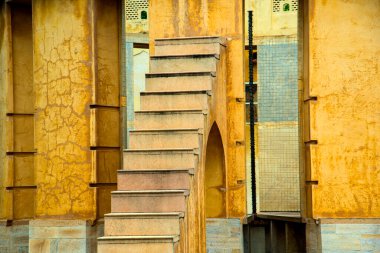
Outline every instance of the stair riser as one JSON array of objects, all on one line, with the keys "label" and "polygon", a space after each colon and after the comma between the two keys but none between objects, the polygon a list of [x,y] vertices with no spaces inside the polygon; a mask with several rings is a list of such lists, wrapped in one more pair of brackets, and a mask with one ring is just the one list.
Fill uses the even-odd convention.
[{"label": "stair riser", "polygon": [[146,78],[146,91],[189,91],[208,90],[212,90],[212,83],[213,77],[209,76],[179,76],[175,77],[164,77]]},{"label": "stair riser", "polygon": [[199,58],[193,57],[195,58],[169,58],[159,59],[155,58],[151,59],[150,64],[150,73],[172,73],[193,72],[202,72],[209,71],[216,72],[217,59],[215,57]]},{"label": "stair riser", "polygon": [[167,132],[155,134],[156,133],[135,133],[130,133],[130,138],[129,147],[132,149],[155,148],[198,148],[199,146],[200,138],[198,133],[186,133]]},{"label": "stair riser", "polygon": [[129,235],[133,236],[166,235],[180,235],[180,221],[178,217],[174,218],[160,218],[162,217],[154,218],[115,218],[105,217],[105,223],[104,232],[106,236],[120,236]]},{"label": "stair riser", "polygon": [[191,52],[191,54],[220,54],[220,44],[216,43],[209,43],[207,44],[184,44],[162,45],[156,45],[155,48],[155,56],[187,55]]},{"label": "stair riser", "polygon": [[190,189],[190,174],[186,171],[180,171],[182,172],[148,173],[124,173],[118,173],[118,190],[175,190],[179,189],[186,190]]},{"label": "stair riser", "polygon": [[109,243],[99,242],[98,245],[98,253],[126,253],[124,252],[133,253],[149,253],[156,252],[169,253],[173,253],[177,251],[175,251],[176,245],[177,243],[125,243],[119,242],[121,243]]},{"label": "stair riser", "polygon": [[198,110],[207,109],[208,105],[208,94],[181,94],[179,95],[147,95],[141,96],[141,110]]},{"label": "stair riser", "polygon": [[181,113],[175,113],[171,114],[165,113],[156,113],[152,114],[144,113],[136,113],[135,116],[135,129],[139,130],[140,129],[167,129],[196,128],[194,129],[200,128],[204,129],[204,122],[205,116],[200,113],[195,114]]},{"label": "stair riser", "polygon": [[112,194],[111,209],[112,212],[135,212],[140,213],[169,212],[185,212],[186,208],[185,200],[185,196],[182,194],[177,194],[147,195],[149,194],[141,195],[118,195]]},{"label": "stair riser", "polygon": [[194,168],[197,160],[197,156],[192,153],[181,153],[177,152],[169,153],[154,153],[150,154],[144,153],[133,152],[131,153],[124,153],[124,164],[123,169],[127,170],[132,169],[140,170],[155,169],[159,170],[162,169],[175,169],[190,168]]}]

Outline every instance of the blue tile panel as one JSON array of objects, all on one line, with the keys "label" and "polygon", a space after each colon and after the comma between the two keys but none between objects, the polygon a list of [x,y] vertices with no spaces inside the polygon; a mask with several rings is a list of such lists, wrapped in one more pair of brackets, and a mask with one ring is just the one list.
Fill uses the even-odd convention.
[{"label": "blue tile panel", "polygon": [[342,252],[346,253],[355,252],[366,252],[371,253],[380,252],[380,224],[321,224],[321,234],[322,252],[333,252],[337,253]]},{"label": "blue tile panel", "polygon": [[243,239],[242,226],[239,219],[210,218],[206,219],[206,247],[207,253],[243,253]]},{"label": "blue tile panel", "polygon": [[261,122],[298,121],[298,87],[297,80],[298,74],[297,43],[291,41],[288,43],[274,43],[258,45],[258,115],[258,121]]}]

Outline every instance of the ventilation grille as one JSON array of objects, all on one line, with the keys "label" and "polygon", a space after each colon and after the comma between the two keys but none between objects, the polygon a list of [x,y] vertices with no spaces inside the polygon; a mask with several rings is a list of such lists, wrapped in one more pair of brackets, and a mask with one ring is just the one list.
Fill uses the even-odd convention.
[{"label": "ventilation grille", "polygon": [[125,0],[125,10],[126,20],[129,21],[136,21],[141,20],[141,12],[144,11],[148,12],[148,0]]},{"label": "ventilation grille", "polygon": [[292,12],[294,12],[298,10],[298,1],[296,0],[273,0],[272,3],[273,10],[271,10],[275,13]]}]

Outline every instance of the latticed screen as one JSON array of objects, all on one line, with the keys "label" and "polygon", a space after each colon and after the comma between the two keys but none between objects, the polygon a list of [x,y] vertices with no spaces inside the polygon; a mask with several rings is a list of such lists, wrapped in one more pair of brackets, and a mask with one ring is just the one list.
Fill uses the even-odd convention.
[{"label": "latticed screen", "polygon": [[293,39],[279,39],[267,40],[258,46],[257,52],[258,56],[257,62],[258,66],[258,86],[257,102],[258,115],[256,148],[257,146],[256,171],[258,194],[258,207],[260,211],[299,211],[300,206],[299,163],[299,138],[298,107],[298,79],[297,42],[295,38]]},{"label": "latticed screen", "polygon": [[272,10],[274,13],[289,12],[294,12],[298,10],[298,1],[296,0],[273,0],[272,3]]},{"label": "latticed screen", "polygon": [[126,20],[136,20],[147,19],[143,17],[145,16],[143,15],[147,14],[148,8],[148,0],[125,0],[125,10]]},{"label": "latticed screen", "polygon": [[148,25],[149,14],[148,7],[149,9],[149,4],[148,0],[125,0],[124,4],[125,8],[125,25],[126,33],[147,33],[149,28]]}]

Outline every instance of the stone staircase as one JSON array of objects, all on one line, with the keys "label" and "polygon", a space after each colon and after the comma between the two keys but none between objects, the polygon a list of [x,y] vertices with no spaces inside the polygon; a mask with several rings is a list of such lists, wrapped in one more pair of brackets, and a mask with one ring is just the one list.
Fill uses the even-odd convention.
[{"label": "stone staircase", "polygon": [[225,46],[224,40],[218,37],[197,37],[155,40],[155,56],[151,57],[150,73],[146,75],[146,91],[141,93],[141,111],[135,112],[135,130],[130,132],[129,147],[123,154],[123,169],[118,172],[118,184],[117,191],[112,192],[111,209],[112,213],[105,215],[104,236],[98,239],[98,252],[157,252],[161,253],[172,252],[198,252],[191,239],[196,237],[195,233],[199,233],[199,227],[194,227],[197,210],[195,201],[200,193],[198,188],[199,180],[197,176],[202,167],[202,153],[205,143],[205,133],[209,128],[207,119],[210,112],[210,105],[221,53]]}]

